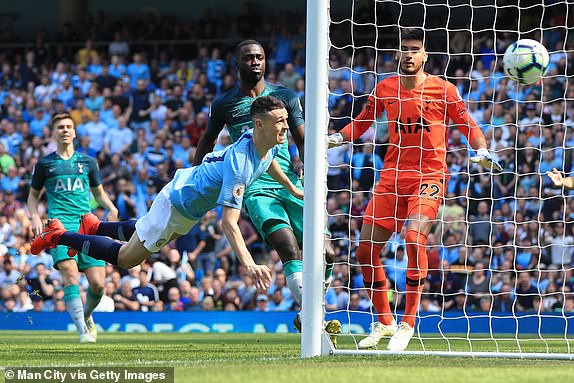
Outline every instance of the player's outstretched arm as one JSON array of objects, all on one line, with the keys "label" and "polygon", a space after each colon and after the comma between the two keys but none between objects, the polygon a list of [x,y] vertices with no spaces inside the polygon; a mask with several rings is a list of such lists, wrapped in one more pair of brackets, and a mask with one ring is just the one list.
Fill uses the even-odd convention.
[{"label": "player's outstretched arm", "polygon": [[[476,156],[470,157],[470,161],[494,172],[502,172],[503,170],[502,166],[493,158],[487,148],[485,137],[478,125],[468,116],[466,120],[464,119],[458,121],[461,122],[466,123],[468,127],[468,131],[463,131],[471,144],[472,148],[476,151]],[[468,115],[465,112],[463,116]],[[452,119],[456,122],[458,119]],[[464,105],[460,106],[464,108]]]},{"label": "player's outstretched arm", "polygon": [[564,186],[565,189],[570,189],[568,190],[574,189],[574,177],[563,177],[561,173],[555,168],[550,172],[550,170],[546,173],[551,180],[554,185],[558,187]]},{"label": "player's outstretched arm", "polygon": [[108,212],[107,220],[113,222],[118,220],[118,210],[113,203],[103,188],[101,184],[97,186],[90,189],[95,199],[101,207],[104,207]]},{"label": "player's outstretched arm", "polygon": [[269,269],[266,265],[256,265],[246,246],[238,225],[238,221],[240,217],[240,210],[226,206],[223,207],[222,224],[222,228],[233,250],[250,275],[256,280],[256,288],[265,290],[270,286],[271,278],[271,273]]},{"label": "player's outstretched arm", "polygon": [[327,137],[328,149],[341,146],[344,142],[345,141],[345,137],[340,133],[335,133],[333,134],[332,134]]},{"label": "player's outstretched arm", "polygon": [[486,148],[482,148],[477,150],[476,156],[471,157],[469,160],[483,167],[492,171],[498,172],[502,172],[503,170],[502,166],[494,159]]},{"label": "player's outstretched arm", "polygon": [[280,166],[276,160],[273,160],[270,165],[267,171],[270,176],[275,180],[281,184],[290,194],[297,198],[302,200],[304,197],[303,191],[295,186],[286,175],[280,167]]},{"label": "player's outstretched arm", "polygon": [[32,223],[32,228],[34,236],[37,236],[43,230],[43,226],[38,210],[38,204],[40,197],[41,191],[31,187],[27,201],[27,205],[31,215]]}]

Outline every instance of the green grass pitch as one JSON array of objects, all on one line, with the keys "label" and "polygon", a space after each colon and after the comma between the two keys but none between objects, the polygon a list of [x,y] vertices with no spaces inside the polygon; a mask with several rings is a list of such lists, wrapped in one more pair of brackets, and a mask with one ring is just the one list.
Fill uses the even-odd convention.
[{"label": "green grass pitch", "polygon": [[[419,383],[446,382],[502,382],[506,383],[517,382],[569,382],[574,376],[574,361],[488,359],[400,356],[337,356],[307,359],[300,359],[300,336],[296,334],[218,334],[180,333],[101,333],[96,345],[78,344],[75,333],[27,331],[0,331],[0,366],[111,366],[175,366],[175,382],[188,382],[254,383],[263,382],[279,383],[320,382],[415,382]],[[522,340],[520,345],[524,351],[545,352],[547,346],[557,352],[568,352],[568,346],[565,341],[538,342]],[[491,341],[473,341],[473,349],[480,351],[495,350],[496,345]],[[425,339],[425,347],[443,351],[448,345],[440,339],[433,340]],[[501,351],[516,350],[516,340],[506,340],[498,343]],[[452,341],[451,346],[459,350],[468,350],[468,341]],[[341,347],[352,348],[355,340],[351,337],[343,337]],[[421,350],[419,339],[413,339],[409,350]],[[4,375],[2,371],[0,381],[4,382]],[[570,340],[571,353],[574,342]]]}]

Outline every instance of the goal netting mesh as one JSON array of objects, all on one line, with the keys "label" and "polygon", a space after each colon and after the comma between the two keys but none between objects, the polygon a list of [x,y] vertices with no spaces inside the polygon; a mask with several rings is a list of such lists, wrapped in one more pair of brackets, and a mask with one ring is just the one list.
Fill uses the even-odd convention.
[{"label": "goal netting mesh", "polygon": [[[407,350],[417,352],[475,353],[487,352],[496,355],[524,355],[537,352],[540,356],[573,355],[574,275],[573,271],[574,231],[574,193],[552,187],[546,171],[556,168],[568,176],[573,169],[574,137],[574,33],[568,32],[574,21],[572,4],[565,1],[372,1],[357,1],[331,3],[330,18],[329,83],[329,134],[337,132],[359,114],[378,81],[397,73],[396,56],[401,27],[424,27],[428,56],[425,72],[440,76],[456,85],[471,115],[484,132],[489,150],[504,167],[504,173],[495,175],[467,161],[474,153],[458,126],[450,123],[446,158],[450,174],[445,198],[427,241],[429,270],[417,315],[415,334]],[[328,151],[327,199],[326,216],[337,256],[332,284],[326,299],[326,318],[339,318],[344,325],[337,350],[358,351],[358,342],[369,332],[369,324],[377,320],[355,258],[366,205],[378,180],[388,147],[388,130],[391,123],[383,112],[359,140]],[[522,37],[540,41],[550,52],[551,65],[541,82],[529,86],[518,86],[503,74],[502,56],[508,45]],[[386,272],[392,309],[400,317],[405,304],[406,259],[404,229],[385,243],[380,256]],[[388,340],[383,339],[377,348],[384,351]]]}]

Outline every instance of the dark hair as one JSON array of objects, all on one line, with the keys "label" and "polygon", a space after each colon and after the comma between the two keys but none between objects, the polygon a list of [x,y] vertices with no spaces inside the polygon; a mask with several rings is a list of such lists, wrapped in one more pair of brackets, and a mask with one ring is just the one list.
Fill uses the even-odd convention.
[{"label": "dark hair", "polygon": [[280,100],[272,96],[264,96],[256,99],[251,105],[250,114],[252,118],[257,115],[267,113],[273,110],[285,108],[285,104]]},{"label": "dark hair", "polygon": [[263,51],[264,49],[262,45],[259,41],[251,39],[249,39],[241,42],[236,46],[235,51],[235,56],[236,60],[238,60],[241,52],[241,49],[245,46],[252,45],[256,45],[260,46]]},{"label": "dark hair", "polygon": [[[49,124],[50,128],[54,128],[54,124],[64,119],[70,119],[73,121],[74,121],[69,113],[65,112],[61,112],[63,113],[54,113],[51,118]],[[75,122],[73,122],[74,127],[75,129]]]},{"label": "dark hair", "polygon": [[419,41],[423,42],[423,45],[426,45],[425,40],[425,34],[423,29],[421,28],[405,28],[400,31],[401,33],[401,41],[406,40],[410,40]]}]

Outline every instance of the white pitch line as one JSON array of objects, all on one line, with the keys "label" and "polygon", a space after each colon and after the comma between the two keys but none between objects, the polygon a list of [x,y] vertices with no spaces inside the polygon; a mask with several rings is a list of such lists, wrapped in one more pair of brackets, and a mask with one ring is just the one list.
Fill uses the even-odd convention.
[{"label": "white pitch line", "polygon": [[[263,357],[254,359],[250,358],[228,359],[229,358],[209,359],[179,360],[136,360],[121,362],[106,362],[99,364],[87,363],[57,364],[53,364],[29,366],[9,366],[9,368],[22,367],[37,368],[60,367],[112,367],[116,366],[127,367],[138,367],[129,364],[137,363],[139,365],[161,365],[166,367],[181,366],[181,367],[198,365],[204,363],[210,362],[223,363],[269,361],[279,361],[297,359],[301,359],[298,357]],[[0,370],[5,370],[6,366],[0,366]]]}]

